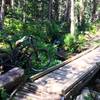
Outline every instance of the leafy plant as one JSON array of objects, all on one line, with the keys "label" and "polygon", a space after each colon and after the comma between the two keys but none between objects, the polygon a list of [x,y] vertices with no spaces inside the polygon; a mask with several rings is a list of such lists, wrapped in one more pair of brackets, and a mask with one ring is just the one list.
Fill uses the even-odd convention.
[{"label": "leafy plant", "polygon": [[67,52],[72,52],[72,53],[76,51],[77,49],[77,42],[75,37],[69,34],[67,36],[66,34],[64,40],[64,44],[65,48],[69,51]]},{"label": "leafy plant", "polygon": [[93,34],[96,34],[97,30],[95,25],[91,25],[89,29],[89,32]]},{"label": "leafy plant", "polygon": [[80,52],[82,47],[84,46],[85,41],[85,37],[83,35],[73,36],[69,34],[67,35],[65,35],[64,41],[64,45],[68,52],[74,53],[75,52]]},{"label": "leafy plant", "polygon": [[8,95],[5,89],[4,88],[0,88],[0,100],[7,100],[8,96]]},{"label": "leafy plant", "polygon": [[84,46],[86,42],[85,36],[80,34],[80,35],[77,36],[77,40],[79,45],[78,49],[80,49],[81,50]]},{"label": "leafy plant", "polygon": [[51,41],[59,38],[60,40],[61,38],[61,36],[62,38],[65,32],[66,32],[65,27],[66,26],[68,26],[64,23],[62,23],[53,21],[49,22],[51,21],[47,21],[46,23],[45,21],[46,27],[46,29],[47,35],[49,39],[49,41]]},{"label": "leafy plant", "polygon": [[92,95],[86,95],[88,96],[84,96],[84,100],[92,100],[94,99],[90,96]]},{"label": "leafy plant", "polygon": [[13,18],[5,18],[4,22],[5,26],[5,32],[9,34],[14,34],[20,32],[22,29],[22,25],[23,25],[21,21]]}]

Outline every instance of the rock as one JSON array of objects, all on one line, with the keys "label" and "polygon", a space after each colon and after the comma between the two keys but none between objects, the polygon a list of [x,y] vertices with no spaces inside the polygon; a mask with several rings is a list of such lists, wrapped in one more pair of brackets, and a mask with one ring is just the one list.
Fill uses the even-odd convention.
[{"label": "rock", "polygon": [[20,83],[24,75],[24,70],[20,68],[16,67],[10,70],[4,74],[0,75],[0,87],[4,87],[8,90],[11,90]]},{"label": "rock", "polygon": [[77,98],[73,100],[100,100],[100,93],[96,91],[92,90],[88,88],[86,88],[82,90],[81,94],[76,97]]},{"label": "rock", "polygon": [[[90,92],[88,88],[84,88],[79,96],[77,96],[75,100],[89,100],[93,100],[91,96],[90,97]],[[86,99],[86,98],[87,98],[88,99]]]},{"label": "rock", "polygon": [[100,93],[93,90],[91,90],[91,94],[93,98],[93,100],[100,100]]}]

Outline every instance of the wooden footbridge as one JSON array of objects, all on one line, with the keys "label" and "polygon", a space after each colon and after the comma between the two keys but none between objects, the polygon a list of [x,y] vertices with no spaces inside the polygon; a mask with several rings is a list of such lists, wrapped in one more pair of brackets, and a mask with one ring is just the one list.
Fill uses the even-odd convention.
[{"label": "wooden footbridge", "polygon": [[100,67],[100,47],[98,46],[99,47],[94,47],[88,50],[81,53],[82,54],[77,55],[74,57],[56,66],[38,74],[31,77],[31,79],[34,81],[32,82],[26,82],[15,94],[12,100],[71,100],[72,96],[74,96],[94,75],[95,74],[99,71]]}]

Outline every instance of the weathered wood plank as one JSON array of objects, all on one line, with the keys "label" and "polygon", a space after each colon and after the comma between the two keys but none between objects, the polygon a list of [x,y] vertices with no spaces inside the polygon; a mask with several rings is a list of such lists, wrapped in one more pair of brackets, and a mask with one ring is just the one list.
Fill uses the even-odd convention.
[{"label": "weathered wood plank", "polygon": [[8,90],[11,90],[13,88],[15,88],[13,87],[19,84],[19,81],[20,83],[24,74],[24,70],[20,68],[16,67],[10,70],[6,73],[2,75],[0,75],[0,87],[4,87]]},{"label": "weathered wood plank", "polygon": [[[97,71],[98,73],[98,69],[99,71],[100,69],[99,67],[95,67],[97,68],[93,68],[95,69],[93,70],[89,73],[83,78],[78,82],[76,83],[78,84],[76,84],[63,96],[67,99],[65,100],[70,100],[72,96],[74,96],[78,94],[80,90],[81,89],[85,86],[83,85],[87,85],[85,84],[90,81],[95,74]],[[98,65],[97,64],[97,66],[98,66]],[[99,64],[99,66],[100,66],[100,65]]]}]

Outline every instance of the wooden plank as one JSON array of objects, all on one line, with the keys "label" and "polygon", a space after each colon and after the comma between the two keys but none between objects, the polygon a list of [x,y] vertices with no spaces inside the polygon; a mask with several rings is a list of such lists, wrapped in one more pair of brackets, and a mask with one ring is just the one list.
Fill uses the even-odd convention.
[{"label": "wooden plank", "polygon": [[83,80],[81,80],[70,89],[69,92],[67,92],[64,96],[64,98],[68,99],[67,100],[71,99],[71,98],[79,93],[79,92],[84,86],[85,85],[89,82],[92,78],[100,69],[100,68],[97,64],[98,67],[94,68],[94,70],[93,70],[89,73],[83,78],[81,79]]},{"label": "wooden plank", "polygon": [[[55,94],[50,94],[42,92],[40,94],[39,92],[33,93],[32,92],[30,93],[26,91],[19,91],[19,92],[15,94],[17,95],[13,98],[16,100],[15,98],[17,97],[17,100],[19,96],[19,100],[23,100],[22,99],[29,100],[27,99],[31,100],[29,99],[34,100],[51,100],[51,96],[52,96],[52,100],[60,100],[61,97],[59,95]],[[20,98],[21,98],[21,99],[20,99]]]},{"label": "wooden plank", "polygon": [[97,68],[95,65],[93,68],[89,70],[85,73],[82,75],[81,75],[79,79],[73,81],[72,79],[71,83],[69,87],[68,84],[64,84],[64,89],[63,87],[62,94],[65,95],[72,87],[73,89],[74,84],[75,85],[83,79],[85,79],[83,78],[89,74],[87,73],[91,73],[91,70],[92,72],[95,67]]},{"label": "wooden plank", "polygon": [[[48,89],[48,85],[49,85],[49,87],[52,87],[52,83],[53,85],[57,85],[59,86],[62,85],[62,87],[61,88],[59,87],[59,91],[60,89],[63,88],[65,82],[65,87],[67,83],[67,87],[70,87],[71,85],[73,85],[74,82],[76,82],[78,80],[78,78],[81,78],[81,76],[83,76],[86,73],[86,71],[88,72],[94,65],[90,62],[90,64],[86,64],[86,65],[84,65],[84,66],[82,65],[83,67],[82,71],[81,70],[79,70],[81,68],[79,67],[79,69],[78,69],[80,73],[77,72],[77,73],[74,74],[74,73],[72,73],[74,75],[74,77],[71,76],[71,77],[69,77],[69,80],[68,79],[66,79],[66,77],[65,78],[66,81],[63,82],[64,78],[61,76],[62,79],[61,79],[62,82],[60,83],[60,79],[57,79],[57,75],[52,72],[52,74],[49,74],[42,78],[41,78],[39,80],[35,81],[37,84],[42,84],[42,82],[47,81],[47,83],[48,85],[44,85],[44,87],[46,87]],[[86,66],[87,65],[87,68],[84,69],[84,66]],[[50,79],[51,83],[50,82],[48,83],[48,81]],[[91,65],[90,68],[88,68],[89,66],[88,65]],[[69,74],[67,72],[65,76]],[[96,61],[94,61],[94,64],[96,63]],[[78,75],[75,76],[75,74],[77,74],[78,73]],[[83,70],[85,71],[83,72]],[[59,77],[60,75],[58,75]],[[93,62],[93,59],[92,62]],[[89,60],[91,60],[89,59]],[[66,68],[67,69],[67,67]],[[78,77],[78,76],[80,76]],[[39,83],[39,82],[41,82]],[[68,82],[66,83],[66,82]],[[52,90],[52,88],[51,89]],[[93,52],[92,52],[93,53]],[[95,54],[96,54],[96,53]],[[98,53],[97,53],[98,54]],[[84,59],[85,59],[85,58]],[[91,58],[92,59],[92,58]],[[83,60],[83,59],[82,60]],[[74,66],[74,65],[73,65]],[[70,83],[70,84],[69,84]],[[51,85],[50,84],[51,84]],[[46,87],[47,86],[47,87]],[[49,89],[50,90],[50,89]],[[47,91],[48,91],[48,90]]]}]

